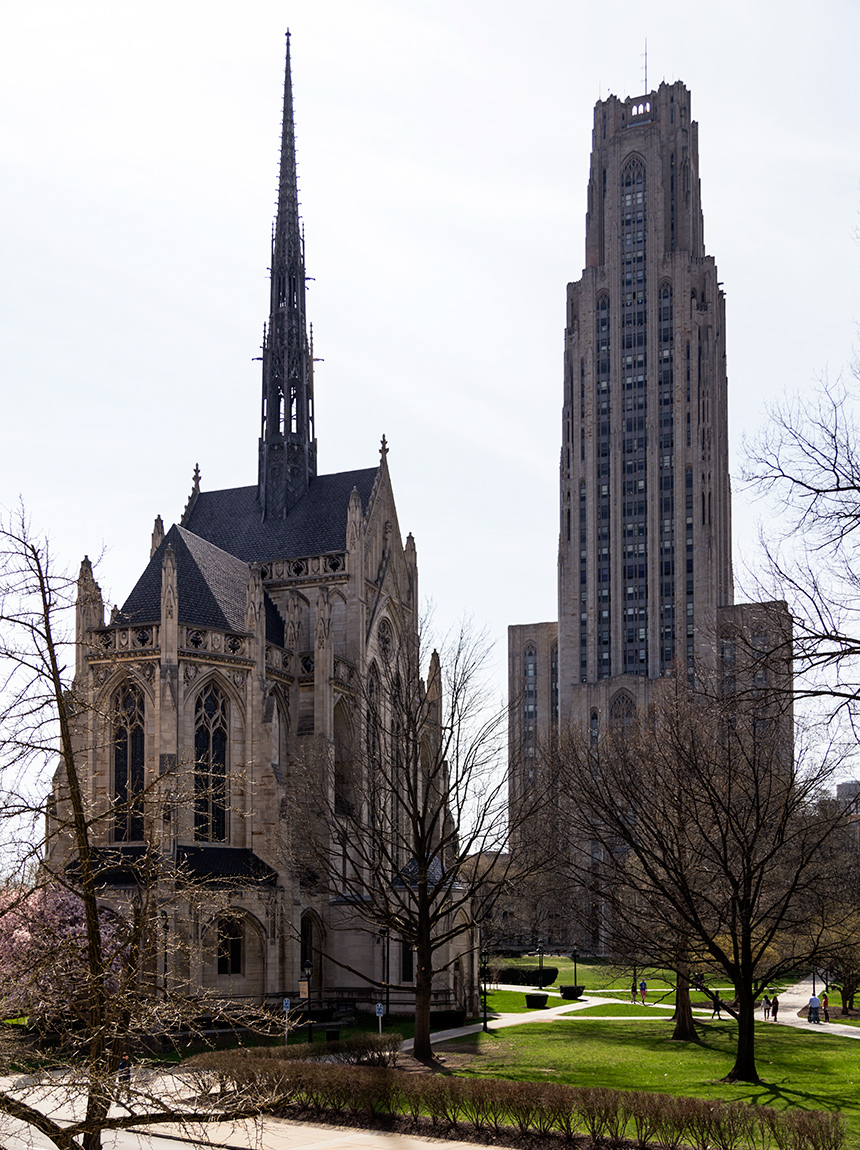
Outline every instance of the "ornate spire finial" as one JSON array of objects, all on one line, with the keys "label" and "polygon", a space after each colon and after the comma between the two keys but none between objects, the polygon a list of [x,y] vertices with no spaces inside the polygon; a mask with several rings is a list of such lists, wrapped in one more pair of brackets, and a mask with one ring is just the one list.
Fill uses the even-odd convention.
[{"label": "ornate spire finial", "polygon": [[180,526],[185,527],[187,526],[196,501],[200,493],[200,483],[201,475],[199,465],[195,464],[192,483],[192,490],[185,507],[180,522]]},{"label": "ornate spire finial", "polygon": [[283,517],[306,491],[316,472],[316,445],[313,422],[313,387],[305,308],[304,240],[299,215],[289,33],[287,39],[278,203],[272,243],[270,315],[263,355],[263,410],[259,454],[258,495],[263,518]]},{"label": "ornate spire finial", "polygon": [[387,456],[388,452],[388,448],[386,436],[383,434],[380,445],[380,457],[384,460]]}]

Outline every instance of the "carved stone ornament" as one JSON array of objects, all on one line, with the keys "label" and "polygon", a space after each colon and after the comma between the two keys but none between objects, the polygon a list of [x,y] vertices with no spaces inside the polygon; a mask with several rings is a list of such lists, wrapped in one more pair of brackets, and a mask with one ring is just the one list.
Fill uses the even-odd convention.
[{"label": "carved stone ornament", "polygon": [[222,643],[222,636],[216,632],[212,632],[210,646],[214,651],[220,651]]},{"label": "carved stone ornament", "polygon": [[241,671],[235,671],[232,675],[233,682],[237,687],[242,688],[245,682],[245,673]]},{"label": "carved stone ornament", "polygon": [[191,683],[197,678],[200,673],[200,667],[193,663],[184,663],[184,681],[187,683]]}]

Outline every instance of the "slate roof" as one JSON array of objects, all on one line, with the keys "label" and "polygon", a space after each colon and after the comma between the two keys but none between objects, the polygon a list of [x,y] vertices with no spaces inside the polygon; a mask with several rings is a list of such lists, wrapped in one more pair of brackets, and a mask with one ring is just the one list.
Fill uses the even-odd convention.
[{"label": "slate roof", "polygon": [[259,562],[335,552],[345,550],[348,503],[352,489],[356,487],[366,510],[378,471],[377,467],[319,476],[311,480],[308,491],[284,518],[262,521],[256,486],[244,487],[199,493],[185,525],[189,530],[223,550],[247,562]]},{"label": "slate roof", "polygon": [[[202,844],[198,846],[177,846],[176,851],[176,867],[190,880],[220,883],[232,880],[249,885],[275,885],[278,873],[248,848],[233,848],[212,844]],[[93,847],[91,853],[98,884],[109,886],[131,885],[153,879],[158,861],[147,845],[118,844],[107,848]],[[80,862],[75,858],[66,870],[72,878],[79,878]]]},{"label": "slate roof", "polygon": [[[121,616],[134,624],[159,622],[161,611],[162,568],[164,553],[168,545],[173,546],[177,570],[178,617],[179,623],[244,632],[249,570],[248,564],[215,546],[184,528],[174,525],[168,532],[121,609]],[[285,625],[268,593],[264,592],[267,640],[283,646]]]},{"label": "slate roof", "polygon": [[243,631],[249,572],[248,565],[180,526],[174,525],[168,532],[124,604],[121,613],[133,623],[159,622],[161,610],[162,563],[167,546],[172,545],[176,560],[179,623],[215,627],[220,629]]},{"label": "slate roof", "polygon": [[177,865],[196,879],[215,881],[231,879],[237,879],[256,884],[275,885],[278,873],[248,848],[234,848],[207,844],[198,846],[177,846]]}]

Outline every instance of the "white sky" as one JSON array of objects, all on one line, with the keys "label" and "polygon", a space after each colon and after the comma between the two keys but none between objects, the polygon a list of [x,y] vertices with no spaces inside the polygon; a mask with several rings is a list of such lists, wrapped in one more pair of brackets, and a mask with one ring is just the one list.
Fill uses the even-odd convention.
[{"label": "white sky", "polygon": [[[3,387],[0,503],[13,504],[19,495],[71,565],[106,548],[98,575],[109,602],[122,602],[148,559],[153,517],[179,520],[199,460],[204,490],[255,483],[260,401],[259,341],[266,314],[268,249],[277,178],[285,29],[292,30],[294,96],[315,350],[317,431],[321,472],[375,465],[382,433],[387,434],[401,529],[417,537],[422,595],[434,599],[440,629],[469,612],[497,639],[498,686],[503,691],[507,623],[556,618],[557,490],[565,284],[581,275],[593,102],[600,96],[641,94],[643,40],[648,37],[648,87],[679,78],[689,86],[698,123],[706,243],[727,290],[732,471],[742,463],[742,438],[762,425],[768,402],[850,362],[858,317],[860,168],[858,67],[860,7],[855,0],[616,3],[482,0],[386,0],[206,1],[31,0],[6,7],[0,22],[0,244],[0,377]],[[757,510],[735,486],[736,577],[755,548]]]}]

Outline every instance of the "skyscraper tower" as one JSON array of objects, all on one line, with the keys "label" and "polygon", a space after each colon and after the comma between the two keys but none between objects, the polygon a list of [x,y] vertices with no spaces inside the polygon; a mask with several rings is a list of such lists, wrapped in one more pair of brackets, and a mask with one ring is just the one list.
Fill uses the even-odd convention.
[{"label": "skyscraper tower", "polygon": [[283,518],[308,489],[309,483],[316,475],[316,442],[314,434],[312,357],[308,341],[305,302],[304,246],[299,217],[289,38],[288,33],[286,61],[277,216],[272,239],[270,313],[263,348],[263,390],[262,423],[259,450],[258,496],[264,519]]},{"label": "skyscraper tower", "polygon": [[733,601],[724,299],[713,258],[705,253],[698,159],[698,125],[692,120],[690,94],[680,81],[636,99],[599,101],[595,109],[586,227],[586,267],[580,280],[568,286],[561,474],[561,532],[559,558],[559,709],[564,722],[583,721],[593,709],[623,709],[646,700],[646,682],[693,661],[714,664],[718,609]]},{"label": "skyscraper tower", "polygon": [[672,670],[716,666],[718,611],[733,602],[724,299],[713,258],[705,252],[698,160],[698,125],[692,120],[690,92],[679,81],[637,98],[600,100],[595,107],[586,219],[585,270],[567,289],[561,461],[558,622],[509,628],[512,787],[516,776],[528,787],[537,748],[559,726],[597,725],[607,717],[621,717],[647,702],[650,683]]}]

